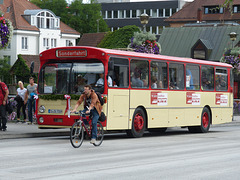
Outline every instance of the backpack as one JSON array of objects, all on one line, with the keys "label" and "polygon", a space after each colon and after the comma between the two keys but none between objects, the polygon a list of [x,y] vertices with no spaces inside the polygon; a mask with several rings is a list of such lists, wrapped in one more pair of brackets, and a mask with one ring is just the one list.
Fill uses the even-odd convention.
[{"label": "backpack", "polygon": [[100,102],[100,103],[102,107],[104,103],[103,96],[102,98],[101,93],[97,92],[95,92],[98,97],[98,98]]}]

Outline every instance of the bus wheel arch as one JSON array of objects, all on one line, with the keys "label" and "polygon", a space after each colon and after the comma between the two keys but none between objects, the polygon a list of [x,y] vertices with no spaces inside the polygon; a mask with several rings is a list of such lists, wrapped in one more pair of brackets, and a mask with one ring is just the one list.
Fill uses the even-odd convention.
[{"label": "bus wheel arch", "polygon": [[211,108],[207,105],[205,106],[204,107],[201,114],[201,125],[199,126],[189,126],[188,128],[190,132],[194,133],[198,132],[196,133],[205,133],[209,131],[210,126],[212,123],[212,115]]},{"label": "bus wheel arch", "polygon": [[133,115],[132,120],[132,126],[130,130],[127,130],[127,134],[128,136],[137,138],[142,137],[146,128],[147,124],[147,116],[146,109],[142,106],[140,106],[136,108]]}]

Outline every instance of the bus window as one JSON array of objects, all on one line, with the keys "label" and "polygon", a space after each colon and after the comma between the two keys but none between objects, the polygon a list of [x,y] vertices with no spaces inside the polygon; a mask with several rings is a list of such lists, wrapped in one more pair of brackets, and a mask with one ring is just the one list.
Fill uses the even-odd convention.
[{"label": "bus window", "polygon": [[200,75],[199,66],[195,65],[188,65],[187,63],[186,68],[186,89],[189,90],[199,90],[200,88],[200,77],[199,77]]},{"label": "bus window", "polygon": [[61,94],[68,93],[69,85],[69,79],[70,75],[71,63],[54,63],[50,64],[47,64],[41,69],[40,74],[40,78],[38,84],[39,87],[38,88],[39,93],[45,93],[45,94],[49,93],[54,94],[52,93]]},{"label": "bus window", "polygon": [[104,68],[103,64],[99,62],[100,63],[95,62],[97,63],[73,63],[72,71],[71,76],[71,93],[76,94],[81,94],[82,91],[83,93],[84,87],[87,84],[91,85],[94,90],[102,93],[104,89]]},{"label": "bus window", "polygon": [[216,91],[227,91],[228,89],[228,84],[227,79],[228,81],[227,69],[220,69],[216,68],[215,75],[215,79]]},{"label": "bus window", "polygon": [[136,88],[146,88],[150,85],[148,85],[149,68],[148,61],[138,60],[131,60],[130,65],[131,63],[130,71],[131,69],[131,87]]},{"label": "bus window", "polygon": [[183,90],[184,88],[184,66],[182,64],[170,63],[169,66],[169,80],[170,82],[169,87],[170,89]]},{"label": "bus window", "polygon": [[162,62],[158,62],[152,61],[151,64],[151,88],[154,89],[167,89],[168,86],[167,81],[167,63]]},{"label": "bus window", "polygon": [[202,66],[201,71],[201,81],[202,85],[201,83],[202,90],[213,91],[214,89],[214,68],[212,67],[206,67]]},{"label": "bus window", "polygon": [[[108,86],[111,87],[111,86],[115,87],[124,88],[128,88],[129,86],[129,63],[128,59],[120,58],[115,58],[111,57],[109,61],[108,74]],[[110,79],[112,80],[112,84],[110,83]]]}]

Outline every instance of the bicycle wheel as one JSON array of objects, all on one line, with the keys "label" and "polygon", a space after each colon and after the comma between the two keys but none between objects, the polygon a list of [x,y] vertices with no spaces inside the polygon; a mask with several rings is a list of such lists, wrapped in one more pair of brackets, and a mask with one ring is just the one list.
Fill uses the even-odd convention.
[{"label": "bicycle wheel", "polygon": [[92,145],[96,146],[100,146],[102,143],[104,136],[104,132],[102,124],[98,121],[97,124],[97,135],[96,142]]},{"label": "bicycle wheel", "polygon": [[78,148],[82,145],[84,136],[84,132],[82,124],[80,122],[76,122],[72,125],[70,137],[70,141],[72,145],[74,148]]}]

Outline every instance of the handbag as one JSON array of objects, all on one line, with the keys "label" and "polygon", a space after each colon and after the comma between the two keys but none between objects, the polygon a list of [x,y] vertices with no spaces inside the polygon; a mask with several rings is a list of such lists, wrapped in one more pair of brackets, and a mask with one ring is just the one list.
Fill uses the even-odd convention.
[{"label": "handbag", "polygon": [[106,117],[104,113],[102,111],[101,114],[99,117],[98,121],[103,122],[106,120]]},{"label": "handbag", "polygon": [[8,101],[6,105],[6,111],[9,113],[7,114],[11,114],[13,112],[13,108],[10,102]]}]

